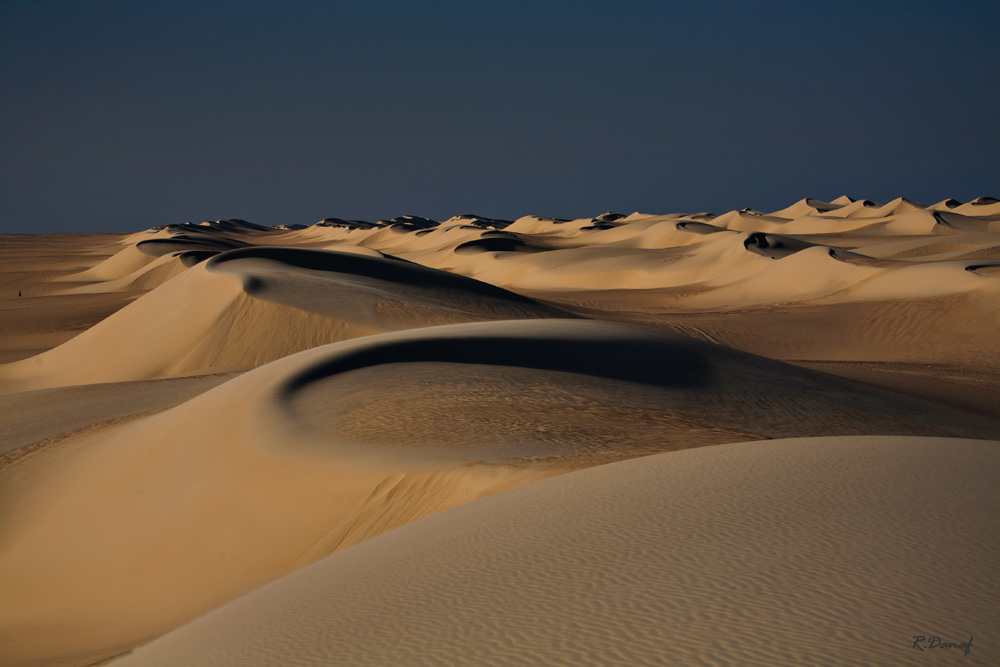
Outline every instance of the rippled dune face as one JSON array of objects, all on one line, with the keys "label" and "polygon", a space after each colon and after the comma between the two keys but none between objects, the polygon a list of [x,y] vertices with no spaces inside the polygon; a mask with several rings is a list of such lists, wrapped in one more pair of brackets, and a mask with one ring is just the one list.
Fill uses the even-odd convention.
[{"label": "rippled dune face", "polygon": [[[1000,434],[1000,366],[995,335],[1000,309],[1000,201],[876,202],[841,197],[829,203],[807,198],[775,212],[615,214],[572,220],[527,216],[510,221],[463,214],[442,222],[414,216],[374,222],[330,218],[309,227],[265,227],[237,219],[169,226],[132,234],[0,238],[0,284],[18,286],[0,304],[0,663],[86,665],[123,655],[122,664],[323,664],[345,655],[352,664],[439,664],[442,650],[464,663],[613,661],[658,664],[672,650],[684,661],[819,665],[832,621],[852,662],[906,663],[912,635],[975,633],[969,664],[991,655],[987,630],[1000,622],[986,593],[996,586],[994,539],[955,528],[997,510],[988,486]],[[912,595],[908,582],[934,579],[934,609]]]},{"label": "rippled dune face", "polygon": [[[451,662],[662,664],[665,654],[683,664],[698,664],[707,654],[724,664],[748,664],[765,655],[776,664],[828,665],[832,643],[845,661],[909,664],[914,631],[898,629],[899,618],[935,619],[970,632],[954,631],[955,644],[974,635],[973,650],[961,660],[987,665],[994,643],[970,629],[997,617],[989,593],[966,588],[963,576],[988,577],[998,547],[960,529],[963,520],[988,520],[981,495],[990,489],[998,460],[995,442],[923,438],[849,437],[743,443],[669,453],[596,467],[514,489],[422,520],[330,557],[243,598],[136,651],[123,665],[217,664],[241,655],[305,666],[342,660],[354,664],[434,664],[445,654]],[[981,465],[966,476],[953,460],[974,457]],[[946,568],[924,554],[929,544],[949,562]]]}]

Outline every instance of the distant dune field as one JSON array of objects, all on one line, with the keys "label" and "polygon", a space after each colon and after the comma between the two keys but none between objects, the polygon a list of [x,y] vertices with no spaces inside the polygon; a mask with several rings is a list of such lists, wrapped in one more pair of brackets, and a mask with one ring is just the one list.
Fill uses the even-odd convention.
[{"label": "distant dune field", "polygon": [[18,665],[651,664],[829,665],[999,664],[1000,438],[1000,201],[989,197],[924,205],[901,198],[884,204],[842,197],[829,202],[804,199],[776,212],[606,214],[572,221],[530,215],[511,221],[464,214],[442,222],[414,216],[374,222],[330,218],[310,226],[265,227],[237,219],[170,225],[132,234],[0,235],[0,665]]}]

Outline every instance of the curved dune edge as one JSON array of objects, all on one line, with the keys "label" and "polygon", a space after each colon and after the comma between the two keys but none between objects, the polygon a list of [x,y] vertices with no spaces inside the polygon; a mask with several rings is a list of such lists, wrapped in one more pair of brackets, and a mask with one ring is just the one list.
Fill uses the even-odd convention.
[{"label": "curved dune edge", "polygon": [[[113,292],[134,293],[149,291],[165,283],[188,268],[214,255],[218,251],[206,250],[192,250],[165,254],[155,258],[135,270],[119,277],[112,277],[61,290],[56,293],[67,294],[92,294]],[[87,277],[86,272],[69,276],[62,280],[79,282]]]},{"label": "curved dune edge", "polygon": [[740,443],[665,454],[597,467],[518,488],[425,518],[330,557],[233,602],[141,648],[114,665],[354,664],[661,664],[668,655],[672,664],[814,665],[845,664],[901,665],[938,657],[912,648],[915,634],[974,644],[961,664],[994,664],[999,648],[990,630],[1000,624],[995,598],[1000,541],[992,518],[1000,507],[994,481],[1000,472],[1000,442],[900,437],[838,437]]},{"label": "curved dune edge", "polygon": [[362,253],[284,248],[253,247],[226,252],[194,266],[64,344],[32,358],[0,366],[0,392],[15,392],[59,386],[151,379],[210,371],[252,368],[305,349],[355,337],[416,327],[474,321],[575,316],[490,285],[411,263]]},{"label": "curved dune edge", "polygon": [[473,499],[598,462],[687,447],[772,436],[840,432],[995,432],[989,424],[977,430],[970,416],[703,342],[632,326],[584,320],[529,320],[461,324],[382,334],[304,351],[241,375],[173,409],[63,442],[51,455],[27,458],[5,471],[0,498],[4,526],[0,535],[0,584],[8,604],[0,608],[0,661],[72,659],[75,664],[100,659],[133,647],[310,562],[421,517]]}]

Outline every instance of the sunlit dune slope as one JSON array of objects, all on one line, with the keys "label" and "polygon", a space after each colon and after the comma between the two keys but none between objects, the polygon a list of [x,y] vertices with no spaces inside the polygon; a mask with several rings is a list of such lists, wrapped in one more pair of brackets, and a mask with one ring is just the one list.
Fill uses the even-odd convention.
[{"label": "sunlit dune slope", "polygon": [[[990,630],[1000,623],[995,597],[1000,541],[989,527],[998,501],[995,480],[1000,471],[1000,442],[922,438],[844,437],[741,443],[666,454],[596,467],[505,492],[422,520],[335,555],[246,596],[138,650],[114,665],[282,664],[287,665],[589,664],[646,665],[676,664],[805,665],[854,664],[911,665],[938,658],[970,665],[990,665],[999,647]],[[937,636],[955,644],[972,640],[972,649],[925,652],[912,648],[914,636]]]}]

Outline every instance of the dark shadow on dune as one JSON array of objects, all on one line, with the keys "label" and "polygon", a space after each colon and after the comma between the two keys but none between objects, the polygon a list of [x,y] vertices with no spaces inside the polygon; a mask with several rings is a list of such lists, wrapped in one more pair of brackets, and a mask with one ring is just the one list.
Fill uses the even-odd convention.
[{"label": "dark shadow on dune", "polygon": [[619,223],[598,221],[591,225],[582,227],[579,229],[582,231],[600,231],[612,229],[622,226],[627,223]]},{"label": "dark shadow on dune", "polygon": [[203,250],[191,250],[180,253],[178,257],[185,267],[189,268],[219,254],[219,251]]},{"label": "dark shadow on dune", "polygon": [[989,231],[989,224],[986,220],[973,218],[956,213],[936,211],[933,215],[937,224],[949,229],[964,233],[973,233]]},{"label": "dark shadow on dune", "polygon": [[463,243],[454,248],[456,253],[463,254],[474,252],[518,252],[522,253],[541,252],[547,249],[529,244],[513,236],[486,236],[485,233],[483,238]]},{"label": "dark shadow on dune", "polygon": [[491,218],[480,216],[473,214],[464,214],[462,215],[454,216],[452,220],[461,222],[460,228],[467,229],[502,229],[513,223],[509,220]]},{"label": "dark shadow on dune", "polygon": [[610,342],[606,340],[586,341],[524,336],[469,336],[471,337],[392,341],[344,354],[309,368],[288,379],[279,391],[283,399],[287,399],[311,384],[337,374],[383,364],[429,362],[504,366],[566,372],[662,387],[698,388],[711,384],[711,370],[706,351],[696,342],[637,339]]},{"label": "dark shadow on dune", "polygon": [[163,225],[151,228],[155,231],[168,229],[190,231],[202,234],[215,234],[231,232],[235,233],[258,232],[273,232],[276,228],[259,225],[240,219],[222,219],[215,221],[206,221],[200,225],[191,222]]},{"label": "dark shadow on dune", "polygon": [[680,222],[676,224],[676,230],[705,235],[726,231],[722,228],[702,222]]},{"label": "dark shadow on dune", "polygon": [[346,220],[339,218],[326,218],[319,222],[315,223],[314,227],[334,227],[352,229],[370,229],[376,227],[376,223],[360,220]]},{"label": "dark shadow on dune", "polygon": [[836,210],[842,207],[841,205],[814,199],[812,198],[806,198],[805,203],[810,207],[820,213],[823,213]]},{"label": "dark shadow on dune", "polygon": [[907,266],[912,266],[911,263],[899,260],[876,258],[842,249],[840,248],[829,248],[829,255],[833,258],[842,262],[859,266],[864,266],[876,268],[883,268]]},{"label": "dark shadow on dune", "polygon": [[431,219],[412,215],[403,215],[387,221],[378,221],[382,224],[389,227],[411,231],[430,229],[439,226],[439,222]]},{"label": "dark shadow on dune", "polygon": [[254,231],[271,232],[275,228],[260,225],[240,219],[222,219],[211,223],[229,231],[239,232]]},{"label": "dark shadow on dune", "polygon": [[197,239],[182,233],[167,239],[151,239],[138,242],[135,247],[145,254],[159,257],[167,254],[192,250],[210,250],[218,252],[246,247],[249,245],[235,240],[198,235]]},{"label": "dark shadow on dune", "polygon": [[[427,267],[395,257],[380,258],[333,251],[279,247],[258,246],[229,251],[217,255],[208,261],[207,268],[214,270],[226,270],[223,265],[232,261],[244,259],[257,259],[272,260],[304,269],[348,274],[424,288],[437,288],[462,291],[467,293],[524,304],[540,305],[538,301],[474,279]],[[252,282],[247,284],[248,291],[255,289]]]},{"label": "dark shadow on dune", "polygon": [[753,232],[744,240],[744,246],[747,250],[763,256],[778,259],[794,254],[800,251],[815,246],[813,244],[788,237],[757,232]]},{"label": "dark shadow on dune", "polygon": [[[781,259],[806,249],[814,247],[826,247],[819,244],[815,244],[792,237],[755,232],[750,234],[744,243],[746,249],[757,254],[774,259]],[[828,247],[828,254],[832,258],[845,263],[880,268],[909,265],[907,262],[874,258],[869,256],[835,247]]]},{"label": "dark shadow on dune", "polygon": [[1000,275],[1000,262],[992,264],[985,264],[969,265],[965,267],[966,271],[974,273],[978,275],[989,275],[991,276]]}]

